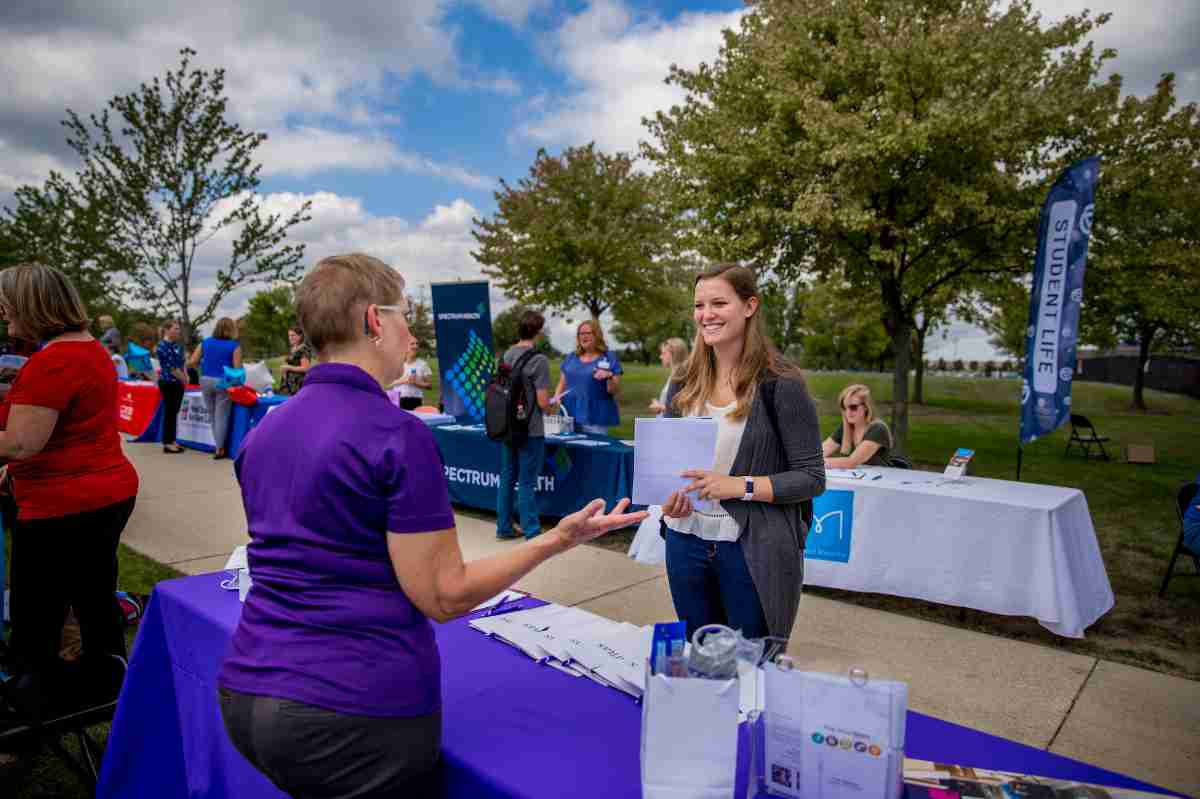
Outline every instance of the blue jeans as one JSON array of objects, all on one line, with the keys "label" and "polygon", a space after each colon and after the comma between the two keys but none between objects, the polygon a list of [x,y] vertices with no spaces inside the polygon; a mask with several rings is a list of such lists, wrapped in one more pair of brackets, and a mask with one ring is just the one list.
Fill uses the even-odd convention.
[{"label": "blue jeans", "polygon": [[666,558],[668,583],[677,615],[686,623],[688,640],[692,637],[697,629],[708,624],[723,624],[741,631],[745,638],[760,638],[769,635],[764,612],[739,542],[710,542],[690,534],[682,534],[667,528],[666,533]]},{"label": "blue jeans", "polygon": [[[515,451],[507,444],[502,445],[500,476],[497,497],[497,535],[503,537],[511,536],[513,532],[512,526],[514,481],[516,482],[517,507],[523,532],[528,539],[540,533],[540,522],[535,494],[538,479],[544,458],[545,442],[544,437],[532,437]],[[517,472],[514,476],[514,465]]]}]

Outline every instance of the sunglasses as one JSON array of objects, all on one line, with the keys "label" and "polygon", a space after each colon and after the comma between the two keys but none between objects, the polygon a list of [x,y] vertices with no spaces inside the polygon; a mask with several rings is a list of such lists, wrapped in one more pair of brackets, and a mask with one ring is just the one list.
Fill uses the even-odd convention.
[{"label": "sunglasses", "polygon": [[860,403],[853,403],[842,406],[845,411],[855,412],[864,406]]}]

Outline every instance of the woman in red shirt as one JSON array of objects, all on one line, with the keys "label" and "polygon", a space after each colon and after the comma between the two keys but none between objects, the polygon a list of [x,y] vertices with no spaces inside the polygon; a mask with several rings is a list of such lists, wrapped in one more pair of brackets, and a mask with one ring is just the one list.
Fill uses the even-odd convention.
[{"label": "woman in red shirt", "polygon": [[[60,271],[40,264],[20,264],[0,272],[0,307],[11,334],[44,343],[22,368],[0,410],[0,463],[5,463],[19,514],[13,527],[11,601],[12,651],[18,675],[17,690],[35,714],[51,709],[51,701],[86,683],[93,699],[113,698],[118,690],[125,652],[123,629],[116,597],[118,540],[132,512],[138,488],[138,474],[123,452],[117,425],[117,382],[114,366],[104,347],[89,334],[87,312],[75,288]],[[67,608],[73,608],[82,630],[84,680],[65,682],[58,651]]]}]

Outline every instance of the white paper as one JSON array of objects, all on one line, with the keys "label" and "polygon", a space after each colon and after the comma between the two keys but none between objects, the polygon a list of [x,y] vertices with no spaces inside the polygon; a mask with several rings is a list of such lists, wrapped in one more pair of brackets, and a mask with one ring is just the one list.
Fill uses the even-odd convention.
[{"label": "white paper", "polygon": [[718,426],[716,420],[705,418],[636,418],[635,423],[634,479],[632,502],[636,505],[663,505],[672,493],[686,486],[691,481],[680,476],[683,471],[690,469],[711,469],[714,461]]}]

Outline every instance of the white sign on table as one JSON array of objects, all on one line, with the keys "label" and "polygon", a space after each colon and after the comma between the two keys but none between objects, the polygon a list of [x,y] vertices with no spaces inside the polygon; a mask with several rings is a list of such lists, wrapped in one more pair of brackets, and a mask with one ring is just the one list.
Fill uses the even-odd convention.
[{"label": "white sign on table", "polygon": [[215,441],[212,431],[211,420],[201,392],[187,392],[184,396],[177,419],[177,440],[209,445],[215,448]]}]

